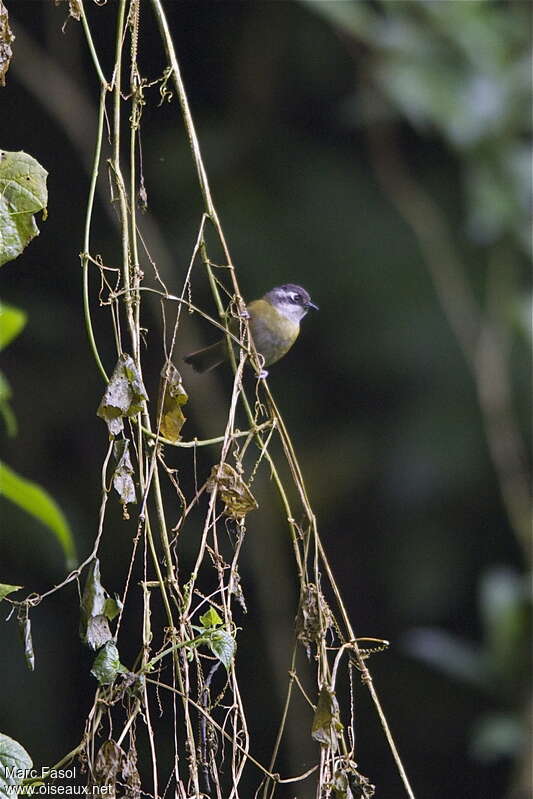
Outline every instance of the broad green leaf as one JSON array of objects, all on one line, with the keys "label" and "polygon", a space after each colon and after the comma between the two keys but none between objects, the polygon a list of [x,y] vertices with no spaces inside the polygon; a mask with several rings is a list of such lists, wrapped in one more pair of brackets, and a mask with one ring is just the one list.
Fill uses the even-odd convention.
[{"label": "broad green leaf", "polygon": [[35,657],[33,645],[31,626],[31,621],[28,614],[18,618],[19,630],[20,635],[24,648],[24,653],[27,665],[30,671],[34,671],[35,667]]},{"label": "broad green leaf", "polygon": [[312,727],[312,735],[313,739],[324,745],[328,746],[335,752],[338,748],[338,739],[343,727],[339,717],[339,706],[334,691],[324,685],[320,692],[317,706],[313,720]]},{"label": "broad green leaf", "polygon": [[223,664],[229,670],[236,651],[236,642],[232,635],[227,630],[221,629],[212,629],[206,636],[206,642],[212,652]]},{"label": "broad green leaf", "polygon": [[216,627],[222,624],[223,620],[218,613],[214,607],[210,607],[208,611],[199,618],[200,622],[204,628],[211,628]]},{"label": "broad green leaf", "polygon": [[20,590],[22,586],[3,584],[0,583],[0,601],[2,601],[5,597],[14,592]]},{"label": "broad green leaf", "polygon": [[113,450],[117,465],[113,477],[113,485],[118,494],[123,505],[136,502],[136,495],[134,482],[132,476],[134,472],[129,453],[129,441],[126,439],[120,439],[114,442]]},{"label": "broad green leaf", "polygon": [[33,157],[23,152],[11,152],[0,150],[0,266],[17,257],[39,232],[34,217],[37,212],[43,211],[43,219],[46,218],[46,207],[48,198],[46,184],[47,172]]},{"label": "broad green leaf", "polygon": [[83,642],[96,651],[112,639],[112,636],[106,616],[106,607],[107,595],[101,583],[100,576],[100,566],[98,558],[95,558],[89,568],[80,607],[80,636]]},{"label": "broad green leaf", "polygon": [[121,664],[118,649],[114,641],[108,641],[99,651],[94,661],[91,673],[98,681],[100,685],[109,685],[113,683],[119,673],[127,672],[127,669]]},{"label": "broad green leaf", "polygon": [[160,433],[167,439],[175,443],[179,440],[181,430],[186,420],[181,408],[188,400],[188,396],[183,387],[181,375],[172,363],[168,361],[161,373],[158,415]]},{"label": "broad green leaf", "polygon": [[132,358],[125,353],[120,356],[97,411],[97,415],[105,421],[111,435],[115,436],[123,430],[123,417],[134,417],[141,411],[143,401],[149,400],[142,379]]},{"label": "broad green leaf", "polygon": [[0,302],[0,350],[4,349],[21,331],[24,327],[27,320],[27,316],[25,312],[19,309]]},{"label": "broad green leaf", "polygon": [[20,784],[34,764],[28,752],[17,741],[0,732],[0,799],[12,799],[14,794],[8,788]]},{"label": "broad green leaf", "polygon": [[21,508],[40,521],[54,534],[61,546],[65,555],[67,568],[73,568],[77,561],[75,546],[72,534],[67,521],[61,510],[53,498],[40,486],[20,476],[4,463],[0,461],[0,494]]}]

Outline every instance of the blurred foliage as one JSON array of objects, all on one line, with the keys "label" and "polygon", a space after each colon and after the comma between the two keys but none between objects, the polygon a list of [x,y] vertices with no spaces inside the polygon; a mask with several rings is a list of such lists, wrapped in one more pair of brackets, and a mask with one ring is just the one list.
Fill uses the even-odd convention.
[{"label": "blurred foliage", "polygon": [[[369,50],[370,63],[365,65],[390,103],[383,107],[370,100],[370,113],[373,121],[381,115],[402,117],[423,135],[435,130],[456,151],[462,165],[467,229],[473,241],[484,245],[493,244],[509,234],[529,255],[531,251],[530,219],[527,210],[531,190],[530,105],[531,93],[530,30],[530,11],[525,3],[500,3],[472,0],[453,2],[380,0],[374,4],[320,0],[309,0],[306,4],[311,10],[322,15],[342,31],[363,41]],[[361,97],[357,95],[343,107],[346,118],[362,123]]]}]

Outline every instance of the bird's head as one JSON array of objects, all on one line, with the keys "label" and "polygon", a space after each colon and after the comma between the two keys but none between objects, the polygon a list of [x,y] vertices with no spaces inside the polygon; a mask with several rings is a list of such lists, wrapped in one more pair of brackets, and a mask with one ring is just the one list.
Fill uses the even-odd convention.
[{"label": "bird's head", "polygon": [[318,310],[318,306],[312,302],[309,294],[303,287],[293,284],[286,284],[279,287],[275,287],[263,297],[268,302],[280,313],[289,319],[295,322],[299,322],[306,314],[310,308]]}]

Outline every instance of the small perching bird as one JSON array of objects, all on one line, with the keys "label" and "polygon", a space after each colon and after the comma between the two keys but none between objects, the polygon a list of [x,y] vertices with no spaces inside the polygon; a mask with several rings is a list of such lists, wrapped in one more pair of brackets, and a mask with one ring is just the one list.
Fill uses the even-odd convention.
[{"label": "small perching bird", "polygon": [[[250,302],[247,306],[251,336],[258,354],[262,356],[264,366],[270,366],[284,356],[293,345],[300,331],[300,322],[310,308],[318,311],[318,306],[313,303],[308,292],[303,288],[294,284],[286,284],[268,291],[261,299]],[[228,341],[224,338],[209,346],[187,355],[184,360],[197,371],[202,373],[215,368],[228,359]],[[238,324],[237,320],[231,320],[230,332],[237,332]],[[263,371],[260,376],[265,377],[267,373]]]}]

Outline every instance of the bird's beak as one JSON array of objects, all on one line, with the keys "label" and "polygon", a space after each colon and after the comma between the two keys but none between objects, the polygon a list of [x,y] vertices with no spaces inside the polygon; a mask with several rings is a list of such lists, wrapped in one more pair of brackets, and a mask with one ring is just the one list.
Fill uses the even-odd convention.
[{"label": "bird's beak", "polygon": [[307,308],[311,308],[315,310],[319,310],[319,308],[317,305],[310,301],[308,301],[305,307]]}]

